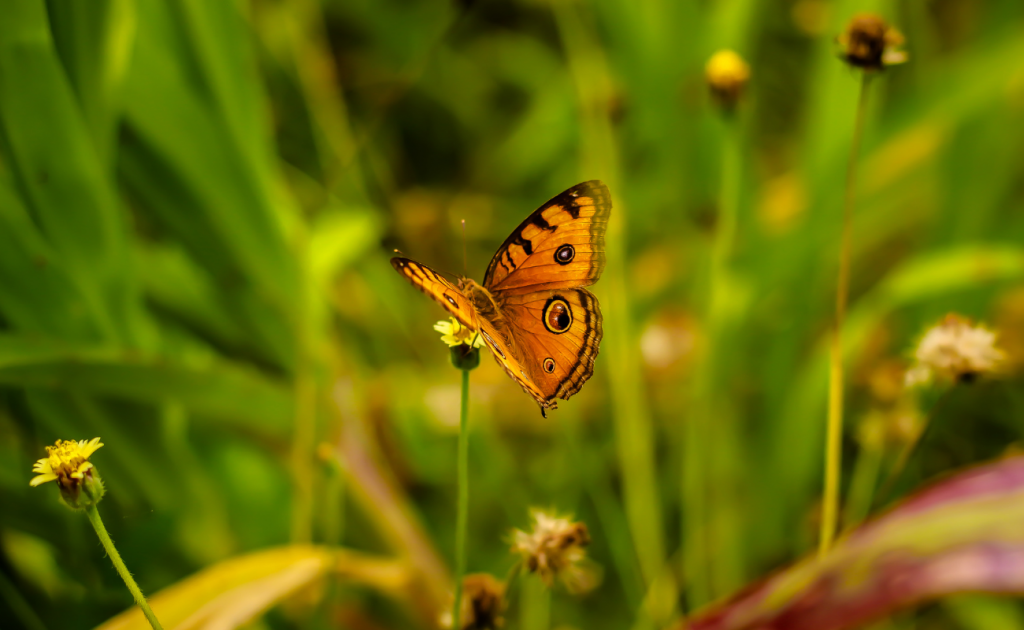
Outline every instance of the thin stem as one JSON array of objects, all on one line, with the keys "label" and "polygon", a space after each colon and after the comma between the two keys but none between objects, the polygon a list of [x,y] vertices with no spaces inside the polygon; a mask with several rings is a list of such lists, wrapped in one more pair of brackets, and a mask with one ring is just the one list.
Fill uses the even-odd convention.
[{"label": "thin stem", "polygon": [[838,517],[839,493],[841,466],[841,444],[843,421],[843,354],[841,333],[845,318],[849,285],[850,265],[852,242],[852,217],[855,200],[855,188],[858,158],[866,116],[870,74],[863,73],[861,82],[845,188],[840,254],[836,298],[834,327],[832,331],[830,349],[830,370],[827,426],[825,483],[820,536],[819,555],[824,555],[830,548],[834,539]]},{"label": "thin stem", "polygon": [[914,454],[919,452],[922,444],[927,437],[932,426],[943,403],[947,398],[948,390],[942,392],[939,397],[932,405],[925,415],[921,429],[914,437],[906,442],[900,451],[881,488],[876,496],[879,502],[888,501],[901,475]]},{"label": "thin stem", "polygon": [[456,534],[455,593],[453,605],[452,617],[453,621],[452,628],[456,630],[461,629],[461,622],[460,617],[463,582],[466,566],[466,542],[467,534],[469,493],[468,488],[468,428],[469,370],[462,370],[462,381],[460,423],[457,458],[458,496]]},{"label": "thin stem", "polygon": [[684,424],[682,502],[685,507],[683,520],[683,573],[688,579],[688,603],[691,610],[739,586],[741,569],[738,557],[738,534],[733,507],[711,489],[718,487],[727,487],[735,483],[733,461],[734,428],[725,405],[715,391],[721,384],[721,360],[726,331],[733,316],[728,311],[730,284],[729,262],[734,246],[737,223],[741,164],[739,122],[734,115],[726,114],[721,122],[721,170],[717,220],[710,252],[706,284],[700,292],[704,307],[703,319],[707,333],[702,363],[694,379],[691,418]]},{"label": "thin stem", "polygon": [[521,578],[523,582],[522,587],[522,598],[520,604],[520,627],[532,630],[547,630],[550,626],[551,590],[537,575],[524,574]]},{"label": "thin stem", "polygon": [[346,490],[342,472],[336,456],[332,456],[328,463],[329,468],[324,495],[325,510],[324,533],[324,542],[331,547],[335,547],[340,544],[343,536],[345,521],[345,508]]},{"label": "thin stem", "polygon": [[295,422],[291,454],[292,473],[295,491],[291,520],[291,540],[295,543],[309,543],[312,539],[313,491],[313,475],[312,458],[315,442],[316,387],[308,357],[304,353],[299,359],[300,364],[295,381]]},{"label": "thin stem", "polygon": [[[290,527],[291,543],[311,543],[314,506],[314,480],[313,457],[315,448],[317,413],[317,383],[314,375],[313,332],[317,326],[313,323],[314,299],[313,273],[308,262],[311,257],[304,255],[299,258],[307,262],[300,267],[298,299],[292,311],[295,347],[294,406],[294,429],[291,448],[291,466],[294,488]],[[309,252],[309,231],[303,225],[297,232],[297,246],[302,253]]]},{"label": "thin stem", "polygon": [[127,569],[104,526],[95,504],[86,508],[86,513],[108,555],[113,563],[117,571],[128,587],[136,603],[141,609],[154,630],[163,630],[160,623],[151,609],[140,589]]},{"label": "thin stem", "polygon": [[[641,604],[643,596],[639,565],[629,535],[628,524],[610,480],[603,471],[594,463],[592,449],[588,449],[584,439],[580,436],[579,423],[566,421],[555,423],[562,431],[568,459],[572,466],[579,471],[582,479],[589,479],[584,485],[585,491],[592,501],[602,531],[606,532],[612,559],[625,596],[625,601],[631,610],[637,609]],[[505,581],[511,586],[511,579]]]},{"label": "thin stem", "polygon": [[863,522],[869,513],[874,497],[874,491],[877,483],[883,457],[883,451],[881,445],[872,445],[861,448],[855,464],[844,514],[844,528],[851,528]]}]

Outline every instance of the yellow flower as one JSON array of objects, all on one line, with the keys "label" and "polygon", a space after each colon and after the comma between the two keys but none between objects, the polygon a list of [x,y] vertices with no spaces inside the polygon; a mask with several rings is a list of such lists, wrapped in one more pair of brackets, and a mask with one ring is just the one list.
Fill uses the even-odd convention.
[{"label": "yellow flower", "polygon": [[102,483],[92,463],[88,461],[89,457],[103,445],[98,437],[88,441],[57,441],[54,446],[47,446],[48,457],[36,461],[32,471],[38,474],[29,483],[33,487],[52,481],[57,481],[62,497],[71,508],[80,509],[96,503],[102,498],[104,491]]},{"label": "yellow flower", "polygon": [[973,326],[969,319],[950,313],[937,325],[929,329],[921,339],[915,351],[915,365],[906,373],[906,385],[911,386],[930,383],[934,377],[949,382],[970,382],[979,376],[995,372],[1005,358],[1003,351],[995,346],[996,337],[995,333],[981,326]]},{"label": "yellow flower", "polygon": [[879,71],[890,65],[904,63],[908,57],[906,52],[898,49],[904,42],[904,37],[898,30],[888,25],[880,16],[869,13],[862,13],[853,17],[845,30],[837,39],[840,49],[839,56],[849,64],[867,71]]},{"label": "yellow flower", "polygon": [[35,464],[32,472],[41,473],[30,481],[30,485],[34,487],[47,482],[60,479],[62,484],[72,483],[71,479],[83,479],[86,472],[94,466],[87,459],[103,445],[98,437],[88,441],[57,441],[55,446],[47,446],[48,457],[38,460]]},{"label": "yellow flower", "polygon": [[738,101],[750,77],[750,69],[747,63],[734,51],[725,49],[717,52],[710,58],[705,67],[705,78],[713,96],[725,109],[731,109]]},{"label": "yellow flower", "polygon": [[475,348],[481,348],[485,345],[482,336],[459,322],[453,318],[448,321],[439,321],[434,325],[434,329],[442,334],[441,340],[450,347],[455,347],[461,345],[465,345]]},{"label": "yellow flower", "polygon": [[533,530],[529,532],[514,529],[512,552],[521,555],[526,570],[535,573],[550,587],[557,576],[564,583],[570,592],[581,593],[592,589],[598,584],[599,576],[595,567],[586,563],[585,548],[590,542],[589,533],[584,523],[533,509],[531,515],[534,522]]}]

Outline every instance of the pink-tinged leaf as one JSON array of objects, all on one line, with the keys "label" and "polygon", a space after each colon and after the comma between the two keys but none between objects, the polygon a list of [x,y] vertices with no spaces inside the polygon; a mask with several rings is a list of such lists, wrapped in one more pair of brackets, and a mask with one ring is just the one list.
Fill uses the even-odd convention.
[{"label": "pink-tinged leaf", "polygon": [[747,588],[726,601],[697,612],[682,628],[689,630],[841,630],[855,627],[925,601],[956,593],[975,592],[1024,595],[1024,457],[1012,457],[971,469],[946,479],[918,493],[886,513],[841,538],[826,558],[813,557]]}]

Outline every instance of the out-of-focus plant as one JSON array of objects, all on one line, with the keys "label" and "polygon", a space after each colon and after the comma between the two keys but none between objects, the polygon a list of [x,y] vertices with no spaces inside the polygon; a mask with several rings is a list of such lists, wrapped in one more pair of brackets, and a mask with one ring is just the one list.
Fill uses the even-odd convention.
[{"label": "out-of-focus plant", "polygon": [[779,630],[842,630],[855,627],[936,598],[964,592],[1024,594],[1024,458],[1017,456],[967,470],[916,494],[884,514],[842,537],[826,556],[813,557],[749,587],[723,603],[698,612],[681,627],[690,630],[740,630],[770,627]]},{"label": "out-of-focus plant", "polygon": [[[150,598],[153,608],[170,628],[234,628],[248,624],[274,606],[304,592],[317,591],[325,578],[337,579],[344,583],[372,588],[399,604],[410,605],[410,591],[415,584],[407,564],[345,549],[296,545],[270,549],[235,557],[213,565],[157,593]],[[145,630],[147,622],[135,609],[124,612],[99,626],[97,630]]]},{"label": "out-of-focus plant", "polygon": [[887,66],[906,61],[906,55],[893,49],[904,42],[902,35],[876,14],[859,14],[852,19],[837,40],[841,47],[840,58],[853,67],[861,70],[861,78],[845,182],[843,207],[840,222],[839,255],[835,297],[835,310],[830,349],[829,386],[825,456],[824,494],[819,539],[819,553],[827,552],[835,535],[839,519],[841,463],[841,446],[843,431],[844,393],[844,365],[842,332],[845,322],[849,292],[853,238],[853,219],[857,188],[858,165],[868,111],[869,88],[875,75]]},{"label": "out-of-focus plant", "polygon": [[[900,34],[846,3],[796,0],[779,12],[762,2],[337,2],[327,1],[4,0],[0,19],[0,628],[149,627],[82,518],[30,486],[28,473],[42,445],[69,435],[102,435],[105,527],[165,626],[434,627],[464,587],[459,625],[655,627],[806,555],[833,514],[850,528],[871,517],[873,507],[938,474],[1011,452],[1022,438],[1024,6],[1018,1],[906,3],[898,13],[912,63],[877,80],[886,65],[905,60]],[[610,184],[616,210],[607,230],[607,273],[597,288],[607,327],[592,384],[545,422],[489,361],[464,399],[444,353],[430,352],[434,308],[388,270],[387,258],[396,246],[429,252],[441,270],[473,266],[490,255],[526,211],[570,183],[599,177]],[[998,377],[879,395],[870,375],[913,344],[916,333],[951,310],[996,328],[1006,357]],[[562,505],[587,525],[590,559],[604,569],[592,591],[565,598],[536,575],[502,577],[513,561],[503,536],[533,505]],[[833,511],[821,518],[823,415],[830,351],[846,369],[839,412],[863,422],[834,432],[833,484],[850,478],[845,512]],[[843,203],[845,167],[859,162],[848,294],[838,353],[833,348],[837,214]],[[888,622],[899,630],[918,622],[943,628],[975,623],[996,608],[1018,614],[1017,601],[957,599]],[[849,161],[852,123],[858,116],[858,78],[873,75],[859,160]],[[844,579],[885,567],[875,562],[835,564]],[[472,503],[460,501],[460,469],[471,472]],[[473,415],[472,441],[454,420]],[[465,249],[457,244],[459,219],[466,218]]]}]

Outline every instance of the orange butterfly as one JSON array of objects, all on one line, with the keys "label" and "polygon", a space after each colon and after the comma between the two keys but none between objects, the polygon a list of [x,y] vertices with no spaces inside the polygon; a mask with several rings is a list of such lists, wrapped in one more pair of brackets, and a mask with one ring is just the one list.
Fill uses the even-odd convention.
[{"label": "orange butterfly", "polygon": [[428,267],[407,258],[392,258],[392,266],[421,290],[444,307],[460,323],[481,334],[500,366],[536,400],[546,418],[546,409],[556,409],[556,397],[565,400],[574,395],[591,376],[602,335],[602,318],[596,297],[585,288],[598,280],[605,266],[604,238],[611,207],[611,195],[602,181],[583,182],[559,194],[536,210],[508,237],[491,260],[482,285],[468,278],[459,278],[455,285]]}]

